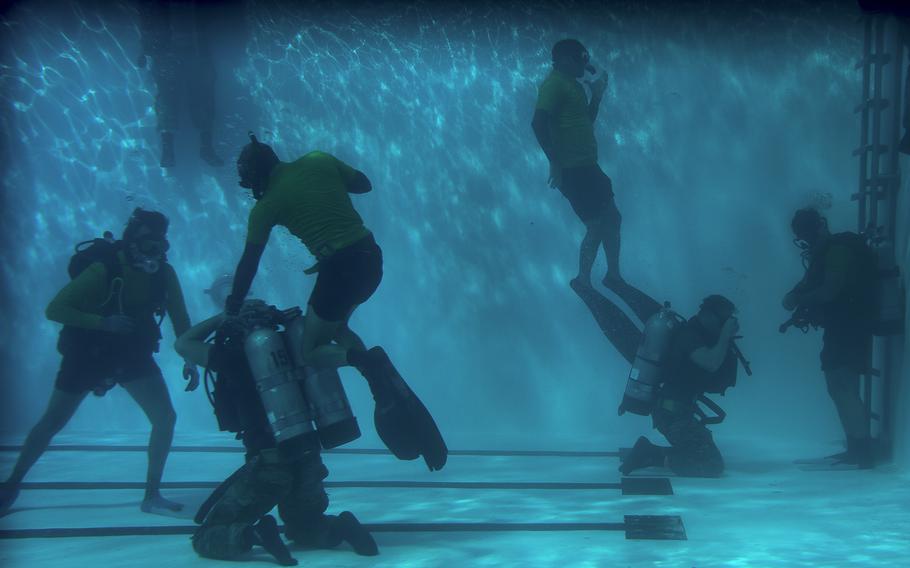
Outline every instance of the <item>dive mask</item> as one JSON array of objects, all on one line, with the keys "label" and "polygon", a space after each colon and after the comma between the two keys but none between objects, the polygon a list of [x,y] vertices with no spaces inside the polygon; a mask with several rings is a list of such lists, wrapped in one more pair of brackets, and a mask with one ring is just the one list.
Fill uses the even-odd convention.
[{"label": "dive mask", "polygon": [[140,270],[149,274],[153,274],[159,270],[161,262],[169,248],[169,242],[164,237],[156,239],[143,238],[131,244],[130,249],[132,260],[132,266]]}]

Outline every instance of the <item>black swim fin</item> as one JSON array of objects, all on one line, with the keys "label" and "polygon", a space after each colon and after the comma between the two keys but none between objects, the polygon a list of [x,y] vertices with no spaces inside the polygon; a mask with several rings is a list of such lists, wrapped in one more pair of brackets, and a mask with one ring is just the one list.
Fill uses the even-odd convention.
[{"label": "black swim fin", "polygon": [[448,450],[435,422],[426,408],[397,371],[385,351],[380,347],[373,347],[366,353],[367,363],[360,369],[368,381],[375,401],[374,422],[378,434],[386,446],[400,460],[412,460],[422,455],[430,471],[441,470],[447,461]]}]

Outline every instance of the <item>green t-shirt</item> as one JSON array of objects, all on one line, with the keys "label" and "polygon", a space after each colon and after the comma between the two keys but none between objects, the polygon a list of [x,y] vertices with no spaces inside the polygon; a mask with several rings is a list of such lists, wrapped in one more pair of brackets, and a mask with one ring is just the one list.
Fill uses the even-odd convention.
[{"label": "green t-shirt", "polygon": [[[110,298],[114,284],[109,281],[105,265],[99,261],[87,267],[57,293],[46,309],[47,318],[65,325],[85,329],[100,329],[103,318],[103,307]],[[129,265],[124,259],[124,255],[121,251],[118,256],[122,272],[122,282],[116,285],[122,287],[118,308],[122,306],[123,314],[137,317],[150,316],[152,312],[151,298],[155,295],[153,287],[163,280],[157,275],[148,274]],[[172,322],[175,334],[179,336],[190,327],[190,319],[187,312],[181,287],[176,273],[170,264],[163,263],[161,269],[164,273],[163,283],[166,288],[166,310]]]},{"label": "green t-shirt", "polygon": [[556,159],[559,165],[565,168],[597,164],[597,144],[594,136],[593,123],[589,114],[587,96],[581,84],[575,79],[553,70],[540,86],[536,109],[547,111],[551,118],[550,130]]},{"label": "green t-shirt", "polygon": [[354,208],[347,190],[347,185],[355,179],[356,170],[328,153],[313,150],[294,162],[277,165],[270,178],[268,189],[252,210],[249,217],[247,243],[266,245],[273,226],[280,225],[286,227],[293,235],[300,239],[312,254],[318,258],[324,258],[370,234]]}]

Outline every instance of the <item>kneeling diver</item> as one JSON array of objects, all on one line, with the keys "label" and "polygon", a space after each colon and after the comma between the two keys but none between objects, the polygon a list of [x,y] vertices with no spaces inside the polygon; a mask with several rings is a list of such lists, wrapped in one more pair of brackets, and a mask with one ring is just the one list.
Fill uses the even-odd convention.
[{"label": "kneeling diver", "polygon": [[[176,348],[188,361],[207,366],[206,383],[215,373],[213,402],[220,429],[238,433],[246,449],[246,463],[215,491],[195,517],[201,525],[192,537],[193,547],[200,556],[219,559],[236,559],[250,551],[255,544],[264,548],[282,565],[297,565],[281,538],[275,518],[267,514],[276,504],[290,540],[312,548],[334,548],[344,541],[349,543],[357,554],[371,556],[378,554],[377,544],[352,513],[346,511],[337,516],[324,514],[329,502],[322,483],[329,473],[320,457],[322,447],[335,447],[361,436],[336,371],[317,371],[300,365],[299,349],[290,348],[301,337],[303,321],[299,308],[281,311],[258,300],[245,301],[237,317],[215,316],[190,329],[177,340]],[[214,343],[205,342],[214,333]]]},{"label": "kneeling diver", "polygon": [[[591,310],[608,339],[633,366],[619,411],[652,416],[653,424],[670,443],[670,448],[653,445],[645,436],[640,437],[619,468],[624,475],[645,467],[667,467],[681,477],[717,477],[724,471],[724,461],[707,425],[719,423],[725,415],[721,408],[705,397],[706,393],[722,394],[736,383],[737,357],[750,375],[751,370],[733,341],[739,328],[733,303],[722,295],[711,295],[704,299],[697,314],[687,321],[628,283],[611,283],[610,289],[626,302],[645,324],[644,333],[640,331],[619,307],[589,286],[572,285],[576,292]],[[698,404],[702,403],[716,414],[708,417]]]}]

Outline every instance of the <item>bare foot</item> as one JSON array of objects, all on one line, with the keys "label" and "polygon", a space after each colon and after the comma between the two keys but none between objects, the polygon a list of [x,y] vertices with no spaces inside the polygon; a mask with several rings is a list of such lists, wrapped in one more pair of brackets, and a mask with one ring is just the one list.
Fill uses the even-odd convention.
[{"label": "bare foot", "polygon": [[145,497],[140,507],[143,512],[150,513],[158,513],[166,511],[175,512],[181,511],[184,508],[182,504],[168,500],[159,494]]}]

